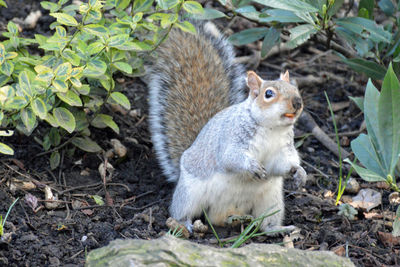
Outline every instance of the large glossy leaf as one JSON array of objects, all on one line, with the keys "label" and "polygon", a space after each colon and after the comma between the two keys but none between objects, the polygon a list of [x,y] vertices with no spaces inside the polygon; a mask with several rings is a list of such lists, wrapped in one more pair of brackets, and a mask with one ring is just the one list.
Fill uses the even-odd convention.
[{"label": "large glossy leaf", "polygon": [[8,155],[14,155],[14,150],[12,148],[5,144],[0,142],[0,153]]},{"label": "large glossy leaf", "polygon": [[253,1],[270,7],[275,8],[292,11],[317,12],[319,10],[318,9],[311,5],[305,2],[297,0],[255,0]]},{"label": "large glossy leaf", "polygon": [[73,144],[80,149],[81,149],[87,152],[91,152],[93,153],[101,151],[102,149],[98,144],[89,138],[87,137],[83,138],[79,137],[74,137],[72,140],[72,144]]},{"label": "large glossy leaf", "polygon": [[228,38],[229,41],[235,45],[242,45],[250,43],[258,40],[262,38],[268,33],[269,29],[265,27],[260,27],[262,28],[253,28],[244,30],[238,33],[236,33],[232,35]]},{"label": "large glossy leaf", "polygon": [[[369,136],[374,146],[377,151],[381,151],[382,145],[380,141],[382,138],[380,135],[378,121],[378,106],[380,95],[379,91],[377,89],[373,84],[370,79],[367,84],[364,101],[364,116],[368,133]],[[378,155],[381,161],[383,160],[379,152]]]},{"label": "large glossy leaf", "polygon": [[[347,17],[336,20],[336,24],[341,26],[357,34],[367,37],[371,40],[377,42],[381,42],[390,43],[391,39],[391,33],[383,29],[382,25],[377,25],[375,21],[359,17]],[[370,34],[366,35],[366,33],[367,32]]]},{"label": "large glossy leaf", "polygon": [[366,168],[384,177],[388,174],[385,170],[385,168],[382,164],[369,137],[365,134],[361,134],[361,135],[351,142],[351,147],[355,155]]},{"label": "large glossy leaf", "polygon": [[65,93],[57,93],[57,97],[60,99],[64,102],[71,106],[82,106],[82,102],[79,96],[71,90],[69,90]]},{"label": "large glossy leaf", "polygon": [[58,107],[53,110],[53,114],[56,121],[59,125],[70,133],[71,133],[74,131],[76,123],[75,124],[75,119],[71,112],[65,108],[63,107]]},{"label": "large glossy leaf", "polygon": [[133,10],[134,10],[136,14],[136,12],[140,12],[147,11],[152,5],[154,1],[155,0],[136,0],[134,1],[133,2]]},{"label": "large glossy leaf", "polygon": [[183,9],[187,11],[188,13],[195,14],[202,14],[204,12],[203,8],[200,3],[199,3],[195,1],[185,1],[183,4]]},{"label": "large glossy leaf", "polygon": [[359,166],[355,164],[348,159],[345,159],[344,161],[350,164],[355,170],[363,180],[370,182],[386,181],[385,178],[377,174],[372,171],[365,168]]},{"label": "large glossy leaf", "polygon": [[115,92],[111,93],[111,98],[115,101],[120,105],[124,107],[125,109],[130,110],[131,107],[129,99],[123,94],[119,92]]},{"label": "large glossy leaf", "polygon": [[270,9],[265,11],[265,13],[269,15],[268,17],[262,17],[258,20],[261,22],[270,22],[275,21],[285,23],[293,23],[300,22],[304,21],[300,18],[292,11],[277,9]]},{"label": "large glossy leaf", "polygon": [[289,30],[290,34],[291,32],[290,38],[291,38],[289,42],[287,44],[288,48],[294,48],[302,44],[308,40],[311,36],[317,32],[317,29],[312,25],[307,24],[303,25],[297,26]]},{"label": "large glossy leaf", "polygon": [[30,108],[24,108],[21,112],[21,118],[26,128],[27,132],[32,132],[36,124],[36,116]]},{"label": "large glossy leaf", "polygon": [[38,98],[36,98],[31,102],[31,106],[34,113],[42,119],[45,119],[47,115],[47,108],[45,104],[42,99]]},{"label": "large glossy leaf", "polygon": [[119,134],[119,128],[117,124],[115,123],[110,115],[102,114],[98,114],[93,120],[91,123],[94,127],[99,128],[103,128],[108,127],[118,134]]},{"label": "large glossy leaf", "polygon": [[268,53],[271,49],[272,47],[279,43],[280,39],[280,31],[276,30],[275,28],[271,27],[268,32],[265,36],[263,42],[261,50],[261,57],[264,58]]},{"label": "large glossy leaf", "polygon": [[70,15],[69,15],[65,13],[50,13],[50,15],[56,18],[58,23],[68,26],[78,26],[78,23],[75,18]]},{"label": "large glossy leaf", "polygon": [[218,10],[211,8],[203,8],[204,12],[199,14],[189,14],[189,18],[190,17],[200,20],[210,20],[218,18],[227,17],[224,13]]},{"label": "large glossy leaf", "polygon": [[372,61],[360,58],[349,58],[351,59],[342,58],[342,59],[349,67],[358,72],[364,73],[369,77],[376,80],[382,80],[384,76],[386,71],[384,67]]},{"label": "large glossy leaf", "polygon": [[390,65],[384,79],[379,100],[378,114],[379,130],[380,135],[383,146],[381,147],[383,156],[387,171],[393,176],[395,167],[399,159],[400,147],[400,85],[395,73],[394,73],[391,63]]}]

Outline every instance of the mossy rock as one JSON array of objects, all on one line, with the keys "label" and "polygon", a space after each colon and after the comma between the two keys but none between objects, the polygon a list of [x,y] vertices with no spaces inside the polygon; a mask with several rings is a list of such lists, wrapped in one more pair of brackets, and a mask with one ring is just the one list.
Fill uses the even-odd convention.
[{"label": "mossy rock", "polygon": [[251,244],[238,249],[222,248],[216,248],[199,244],[185,240],[179,239],[167,235],[161,238],[153,240],[143,240],[137,239],[117,240],[113,241],[107,246],[93,250],[87,255],[86,267],[119,266],[145,266],[149,265],[164,266],[266,266],[298,266],[327,267],[331,266],[340,267],[355,266],[349,259],[338,256],[332,252],[324,251],[306,251],[268,244]]}]

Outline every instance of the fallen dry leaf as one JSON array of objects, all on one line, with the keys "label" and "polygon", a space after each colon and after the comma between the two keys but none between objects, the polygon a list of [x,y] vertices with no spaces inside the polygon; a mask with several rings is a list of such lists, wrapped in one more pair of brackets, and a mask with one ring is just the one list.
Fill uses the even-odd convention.
[{"label": "fallen dry leaf", "polygon": [[382,198],[381,193],[372,189],[366,188],[368,189],[363,189],[359,191],[359,192],[356,196],[352,198],[352,202],[348,203],[351,205],[356,208],[360,208],[364,209],[368,211],[375,207],[379,206],[382,202]]},{"label": "fallen dry leaf", "polygon": [[391,247],[396,245],[400,245],[400,237],[395,237],[390,233],[382,232],[378,231],[378,236],[381,241],[385,246],[389,246]]}]

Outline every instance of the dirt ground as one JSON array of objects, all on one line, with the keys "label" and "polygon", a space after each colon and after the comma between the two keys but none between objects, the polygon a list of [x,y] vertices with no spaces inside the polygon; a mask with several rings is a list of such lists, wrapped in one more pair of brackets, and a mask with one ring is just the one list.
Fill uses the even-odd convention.
[{"label": "dirt ground", "polygon": [[[174,186],[166,181],[157,164],[148,131],[147,88],[139,79],[119,77],[119,89],[130,98],[133,112],[129,115],[122,115],[109,108],[108,112],[114,116],[120,128],[119,136],[110,130],[92,130],[93,138],[105,149],[111,149],[111,139],[116,138],[128,148],[128,155],[123,158],[114,158],[109,161],[115,168],[111,181],[104,187],[98,168],[103,160],[101,156],[77,151],[72,158],[63,153],[61,167],[51,172],[47,156],[37,156],[43,149],[32,137],[16,136],[10,140],[16,152],[14,157],[0,156],[0,214],[4,216],[9,206],[16,198],[20,198],[8,217],[5,227],[7,239],[0,241],[0,266],[82,266],[85,262],[85,256],[90,250],[101,247],[118,238],[135,238],[150,239],[159,237],[168,231],[165,222],[168,217],[168,209]],[[365,183],[355,175],[362,188],[372,188],[382,193],[382,204],[368,213],[359,211],[354,221],[338,215],[338,207],[333,204],[338,181],[338,158],[312,136],[304,137],[310,131],[302,125],[297,125],[296,134],[304,167],[309,175],[309,180],[303,189],[294,190],[292,180],[288,179],[285,186],[286,215],[284,225],[295,225],[301,229],[301,238],[294,242],[294,247],[305,250],[330,250],[344,256],[345,252],[357,266],[400,266],[400,246],[385,242],[383,234],[391,231],[390,225],[395,209],[387,200],[390,192],[374,184]],[[332,122],[324,95],[324,90],[337,108],[335,113],[339,131],[344,134],[341,138],[341,144],[349,151],[349,141],[356,137],[352,131],[359,131],[363,117],[361,112],[347,96],[363,96],[366,78],[349,70],[335,55],[312,43],[291,51],[278,54],[262,62],[256,70],[262,77],[276,79],[281,70],[289,69],[293,78],[316,77],[320,81],[308,82],[304,78],[300,86],[306,109],[322,129],[329,134],[334,133]],[[37,1],[26,1],[18,0],[8,9],[0,8],[0,30],[3,30],[8,20],[17,17],[24,19],[29,12],[40,8]],[[48,185],[63,203],[56,209],[42,208],[34,212],[26,200],[30,193],[39,200],[39,207],[44,205],[43,185]],[[28,36],[34,33],[47,33],[46,27],[51,19],[44,14],[35,30],[23,32]],[[192,241],[215,246],[215,238],[211,232],[199,240],[192,237]],[[249,242],[277,243],[282,242],[282,237],[259,237]],[[236,230],[218,228],[218,234],[223,238],[238,234]],[[92,195],[102,196],[107,205],[99,205],[93,200]],[[250,49],[244,48],[238,51],[238,55],[249,55]],[[23,188],[21,182],[26,182]]]}]

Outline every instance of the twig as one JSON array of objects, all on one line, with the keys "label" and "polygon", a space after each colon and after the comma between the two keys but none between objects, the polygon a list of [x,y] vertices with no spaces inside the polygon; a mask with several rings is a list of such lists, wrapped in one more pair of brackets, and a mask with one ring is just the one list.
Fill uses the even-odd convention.
[{"label": "twig", "polygon": [[321,175],[328,179],[329,179],[329,176],[320,170],[315,167],[311,164],[304,160],[302,160],[302,163],[311,168],[315,171],[317,172]]},{"label": "twig", "polygon": [[78,186],[69,188],[59,192],[60,194],[64,194],[68,192],[80,189],[88,188],[93,187],[97,187],[102,185],[103,184],[102,182],[98,182],[98,183],[86,185]]},{"label": "twig", "polygon": [[[327,148],[333,153],[337,156],[339,156],[338,145],[319,127],[315,121],[307,111],[303,111],[303,112],[299,119],[299,123],[303,125],[310,131],[311,131],[315,138],[318,140]],[[342,158],[346,158],[350,156],[350,153],[345,150],[341,147],[341,154]]]}]

